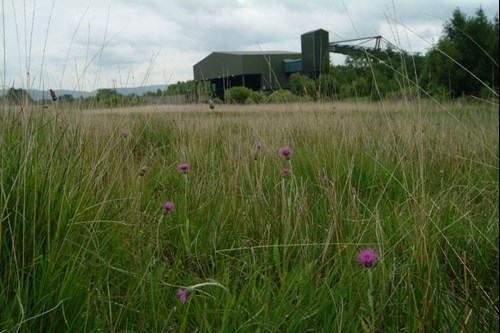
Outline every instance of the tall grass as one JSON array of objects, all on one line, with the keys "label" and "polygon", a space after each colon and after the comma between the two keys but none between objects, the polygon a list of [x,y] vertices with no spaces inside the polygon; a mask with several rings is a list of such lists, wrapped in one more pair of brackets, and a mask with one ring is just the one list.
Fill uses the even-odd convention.
[{"label": "tall grass", "polygon": [[[21,112],[5,106],[1,113],[0,204],[0,331],[167,331],[270,332],[447,331],[489,332],[498,330],[498,111],[487,105],[447,105],[447,111],[421,100],[418,113],[411,104],[300,104],[285,106],[219,106],[215,112],[198,106],[118,109],[95,112],[59,109],[41,111],[35,107]],[[370,246],[381,256],[372,268],[364,268],[355,261],[356,253]],[[174,291],[208,281],[224,285],[198,288],[183,305]],[[293,147],[290,161],[278,154],[281,146]],[[167,199],[175,204],[174,211],[164,215],[161,208]],[[182,161],[191,164],[186,175],[176,168]],[[283,167],[292,171],[284,177]]]}]

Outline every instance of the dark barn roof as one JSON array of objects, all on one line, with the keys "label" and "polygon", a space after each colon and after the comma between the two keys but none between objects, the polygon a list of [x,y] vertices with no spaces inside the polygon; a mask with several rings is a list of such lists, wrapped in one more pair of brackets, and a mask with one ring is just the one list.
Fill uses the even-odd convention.
[{"label": "dark barn roof", "polygon": [[269,71],[269,65],[276,70],[282,71],[282,69],[277,67],[282,66],[281,62],[286,59],[301,59],[301,53],[293,52],[275,51],[259,52],[250,51],[246,52],[214,52],[209,55],[193,66],[195,80],[205,80],[217,78],[224,76],[228,76],[250,74],[263,74]]}]

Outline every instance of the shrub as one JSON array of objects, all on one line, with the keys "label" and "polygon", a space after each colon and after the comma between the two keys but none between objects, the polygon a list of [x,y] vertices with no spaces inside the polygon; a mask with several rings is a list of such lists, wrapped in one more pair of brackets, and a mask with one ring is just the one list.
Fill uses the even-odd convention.
[{"label": "shrub", "polygon": [[265,95],[259,92],[253,91],[252,92],[247,98],[245,101],[245,104],[260,104],[264,102],[265,100]]},{"label": "shrub", "polygon": [[248,97],[252,95],[254,91],[246,87],[240,86],[236,86],[238,87],[233,87],[227,90],[225,94],[225,98],[226,102],[230,103],[241,104],[245,103]]},{"label": "shrub", "polygon": [[316,93],[316,82],[312,79],[305,75],[299,73],[295,73],[290,76],[290,89],[292,93],[298,96],[308,96],[315,99]]},{"label": "shrub", "polygon": [[268,103],[289,103],[300,102],[301,98],[295,95],[291,92],[288,90],[279,90],[274,92],[269,96]]}]

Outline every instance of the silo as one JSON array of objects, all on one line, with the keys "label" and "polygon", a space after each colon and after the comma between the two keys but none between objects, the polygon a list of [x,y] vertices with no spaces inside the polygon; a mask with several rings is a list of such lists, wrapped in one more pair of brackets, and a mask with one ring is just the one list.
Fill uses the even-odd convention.
[{"label": "silo", "polygon": [[322,61],[325,59],[325,53],[330,52],[328,51],[329,37],[328,32],[322,29],[318,29],[310,32],[305,33],[301,35],[302,68],[303,73],[304,73],[315,79],[319,75],[321,68]]}]

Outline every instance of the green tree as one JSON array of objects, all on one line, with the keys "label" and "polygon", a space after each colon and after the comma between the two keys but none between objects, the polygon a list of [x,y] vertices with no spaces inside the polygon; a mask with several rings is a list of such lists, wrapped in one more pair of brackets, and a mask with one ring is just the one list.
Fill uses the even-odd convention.
[{"label": "green tree", "polygon": [[318,79],[319,89],[319,93],[321,98],[332,99],[334,99],[336,94],[336,81],[333,73],[332,73],[326,72],[328,73],[321,73]]},{"label": "green tree", "polygon": [[499,61],[498,48],[498,12],[492,22],[489,20],[480,6],[473,16],[469,17],[462,12],[458,8],[453,12],[451,20],[445,23],[442,36],[435,47],[428,52],[424,77],[427,82],[431,92],[442,91],[449,91],[450,97],[457,97],[463,94],[480,96],[490,88],[498,93],[498,65]]},{"label": "green tree", "polygon": [[331,96],[333,89],[334,97],[339,99],[352,98],[368,98],[373,101],[387,96],[401,97],[412,96],[416,94],[421,74],[423,70],[425,57],[417,53],[412,54],[400,49],[386,41],[386,47],[381,49],[370,48],[362,49],[350,49],[345,62],[345,66],[337,66],[333,67],[333,80],[330,85],[322,83],[322,96]]},{"label": "green tree", "polygon": [[290,91],[294,94],[298,96],[308,96],[312,98],[316,98],[316,82],[312,79],[305,75],[299,73],[295,73],[290,75]]},{"label": "green tree", "polygon": [[29,93],[25,89],[19,88],[20,89],[10,88],[7,93],[7,94],[4,98],[10,102],[13,103],[18,103],[22,104],[27,101],[28,102],[33,102],[33,100]]},{"label": "green tree", "polygon": [[197,82],[193,80],[178,82],[174,84],[169,85],[167,90],[160,95],[172,96],[181,95],[187,95],[208,96],[212,96],[211,88],[209,82]]},{"label": "green tree", "polygon": [[108,107],[115,107],[119,106],[123,99],[123,95],[120,94],[113,89],[99,89],[96,94],[95,99],[97,103],[99,106]]}]

